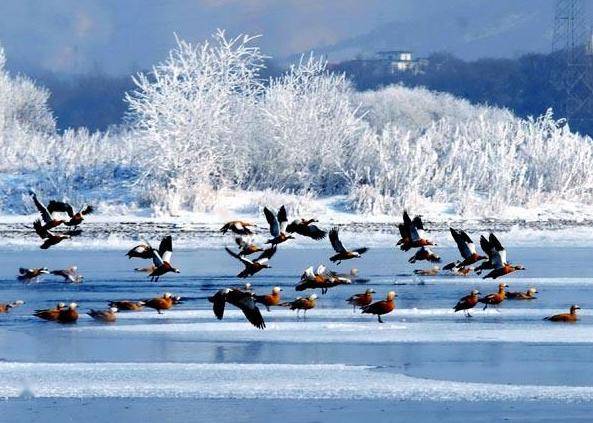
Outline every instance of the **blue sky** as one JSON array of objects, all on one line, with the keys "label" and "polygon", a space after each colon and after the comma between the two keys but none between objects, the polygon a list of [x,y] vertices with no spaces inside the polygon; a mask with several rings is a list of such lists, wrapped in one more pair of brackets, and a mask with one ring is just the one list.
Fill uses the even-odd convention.
[{"label": "blue sky", "polygon": [[7,0],[0,2],[0,41],[6,50],[11,68],[19,70],[42,69],[66,73],[76,73],[99,69],[107,73],[126,74],[149,66],[165,57],[174,42],[173,32],[192,41],[202,40],[218,28],[226,28],[230,34],[246,33],[263,35],[260,44],[267,54],[280,59],[312,50],[327,54],[330,60],[338,60],[387,48],[409,48],[421,56],[436,51],[448,51],[467,59],[488,56],[513,56],[530,51],[545,52],[550,50],[554,0],[258,0]]}]

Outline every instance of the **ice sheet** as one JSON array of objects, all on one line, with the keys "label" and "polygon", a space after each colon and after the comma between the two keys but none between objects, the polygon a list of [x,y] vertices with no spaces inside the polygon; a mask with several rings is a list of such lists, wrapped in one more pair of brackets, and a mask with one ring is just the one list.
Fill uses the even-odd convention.
[{"label": "ice sheet", "polygon": [[0,363],[0,373],[3,383],[0,387],[0,396],[8,398],[15,397],[77,398],[100,397],[190,397],[206,399],[221,398],[313,399],[317,398],[336,399],[374,399],[450,401],[538,401],[545,400],[568,401],[589,401],[593,399],[593,387],[544,386],[454,382],[410,377],[374,367],[339,364],[327,365],[258,364],[140,363],[13,363]]}]

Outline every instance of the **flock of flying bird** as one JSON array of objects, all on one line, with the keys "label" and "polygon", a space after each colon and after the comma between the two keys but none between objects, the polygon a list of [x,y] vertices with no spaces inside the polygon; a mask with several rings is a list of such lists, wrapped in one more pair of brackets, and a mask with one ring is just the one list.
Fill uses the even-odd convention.
[{"label": "flock of flying bird", "polygon": [[[338,227],[334,227],[328,233],[320,228],[316,219],[296,219],[289,223],[286,207],[282,206],[277,213],[265,207],[264,214],[269,227],[270,238],[261,246],[253,241],[255,224],[239,220],[227,222],[220,230],[223,234],[233,233],[238,251],[225,247],[227,253],[244,266],[236,277],[246,278],[268,268],[279,246],[298,235],[320,241],[328,236],[334,253],[328,260],[339,265],[343,261],[359,258],[369,250],[365,247],[348,250],[340,240]],[[494,234],[479,237],[484,256],[478,253],[476,246],[464,230],[449,228],[459,251],[461,258],[446,265],[442,268],[454,275],[467,275],[473,271],[479,274],[488,270],[483,279],[496,279],[526,268],[507,262],[507,251]],[[265,328],[265,322],[258,305],[262,304],[269,312],[272,306],[287,307],[306,316],[306,311],[316,307],[317,295],[313,294],[290,301],[281,301],[281,287],[274,287],[269,294],[257,295],[249,282],[240,287],[221,288],[209,298],[216,318],[223,320],[226,303],[240,309],[251,324],[260,329]],[[42,218],[34,222],[34,230],[43,240],[42,249],[46,249],[81,232],[78,228],[85,216],[93,212],[92,206],[86,206],[76,213],[70,204],[52,200],[46,206],[31,192],[32,199]],[[427,237],[421,216],[410,217],[404,210],[403,221],[398,226],[401,237],[396,245],[403,251],[416,250],[408,262],[413,263],[424,261],[440,264],[441,258],[431,249],[437,245]],[[172,236],[165,236],[156,249],[145,241],[126,252],[127,257],[151,260],[152,265],[134,269],[145,273],[156,283],[166,273],[180,273],[171,263],[173,249]],[[87,313],[94,319],[105,322],[116,322],[118,311],[137,311],[147,308],[155,309],[159,314],[183,302],[180,297],[166,293],[152,299],[132,301],[128,300],[110,301],[106,310],[91,310]],[[332,271],[321,265],[315,269],[311,266],[306,268],[294,290],[299,291],[320,289],[323,295],[331,288],[352,283],[357,274],[356,268],[346,273]],[[533,300],[538,290],[530,288],[525,292],[506,292],[506,283],[500,283],[497,292],[483,296],[475,289],[459,300],[453,308],[455,312],[462,311],[471,318],[470,310],[480,304],[497,308],[506,299]],[[373,301],[374,289],[363,291],[345,300],[355,311],[358,306],[362,313],[376,315],[379,322],[383,323],[382,316],[395,310],[396,293],[390,290],[383,300]],[[77,303],[60,303],[54,308],[34,311],[34,316],[61,323],[75,322],[78,318]],[[50,271],[46,268],[20,269],[18,279],[25,281],[33,280],[46,273],[63,277],[66,282],[80,283],[83,279],[74,266],[67,269]],[[570,322],[576,321],[578,306],[572,305],[569,313],[550,316],[545,320]],[[0,305],[0,313],[8,312],[12,308],[22,305],[22,300]],[[414,272],[420,275],[435,275],[441,270],[435,265],[432,269],[419,269]],[[52,230],[61,225],[74,229],[62,234]],[[66,213],[67,219],[55,218],[56,213]],[[249,257],[258,253],[256,258]]]}]

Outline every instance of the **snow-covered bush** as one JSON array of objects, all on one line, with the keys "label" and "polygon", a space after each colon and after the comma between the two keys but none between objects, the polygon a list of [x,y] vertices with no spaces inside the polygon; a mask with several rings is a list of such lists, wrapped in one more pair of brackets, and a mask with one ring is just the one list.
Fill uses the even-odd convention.
[{"label": "snow-covered bush", "polygon": [[133,174],[134,145],[123,131],[116,134],[104,133],[90,133],[85,128],[67,130],[62,134],[57,133],[55,120],[48,106],[49,92],[26,77],[10,75],[4,68],[5,58],[3,51],[0,47],[0,155],[3,159],[0,165],[2,196],[2,202],[12,210],[18,210],[19,199],[33,188],[41,193],[71,200],[90,200],[107,197],[111,194],[110,185],[119,185]]},{"label": "snow-covered bush", "polygon": [[322,195],[344,194],[348,192],[353,178],[351,174],[354,149],[367,126],[362,120],[357,105],[353,103],[353,89],[344,76],[327,73],[325,61],[311,58],[294,66],[282,77],[271,81],[261,101],[258,137],[252,140],[252,151],[257,153],[252,159],[252,185],[261,188],[279,188],[295,192],[311,190]]},{"label": "snow-covered bush", "polygon": [[[426,90],[392,87],[375,93],[364,93],[362,97],[367,119],[373,126],[374,135],[362,139],[356,156],[360,158],[357,164],[361,168],[357,173],[365,176],[349,195],[354,210],[372,212],[388,212],[421,203],[426,204],[426,200],[451,203],[455,212],[462,214],[494,215],[505,207],[534,204],[561,199],[592,202],[593,170],[589,165],[593,152],[592,140],[574,134],[557,123],[550,111],[538,119],[518,119],[507,111],[485,106],[473,106],[463,100],[458,100],[448,95],[432,94]],[[427,113],[438,114],[433,120],[427,120]],[[438,104],[444,104],[442,110],[437,110]],[[392,120],[389,116],[397,116],[399,120]],[[393,97],[392,101],[386,100],[389,95]]]},{"label": "snow-covered bush", "polygon": [[176,213],[181,210],[207,210],[236,190],[256,190],[260,193],[248,204],[277,206],[284,201],[295,215],[306,210],[312,197],[343,195],[342,204],[356,212],[399,213],[404,206],[419,209],[436,202],[449,204],[460,215],[494,216],[508,206],[534,206],[560,199],[593,204],[593,140],[570,132],[569,127],[556,121],[551,111],[536,119],[519,119],[507,110],[473,104],[446,94],[397,86],[361,93],[355,92],[346,77],[328,72],[324,61],[312,57],[291,67],[284,76],[261,82],[259,75],[265,57],[253,43],[254,38],[246,36],[229,38],[220,30],[211,41],[193,45],[179,39],[167,59],[148,73],[135,76],[136,90],[125,96],[129,106],[126,125],[111,133],[89,133],[85,128],[56,133],[55,122],[47,105],[49,93],[26,78],[10,76],[4,69],[4,55],[0,51],[0,153],[4,159],[0,167],[0,208],[7,209],[14,198],[32,187],[48,195],[83,201],[107,201],[116,202],[150,207],[157,213]]}]

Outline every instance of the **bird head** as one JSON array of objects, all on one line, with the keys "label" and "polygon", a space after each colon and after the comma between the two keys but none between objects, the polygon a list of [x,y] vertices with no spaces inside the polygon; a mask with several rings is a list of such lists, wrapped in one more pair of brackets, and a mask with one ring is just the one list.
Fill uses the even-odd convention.
[{"label": "bird head", "polygon": [[390,301],[396,298],[397,296],[396,292],[394,291],[389,291],[386,297],[386,299]]},{"label": "bird head", "polygon": [[473,289],[471,292],[472,295],[477,295],[481,293],[477,290],[477,289]]},{"label": "bird head", "polygon": [[576,310],[580,310],[581,309],[580,306],[576,305],[572,305],[570,309],[573,314]]},{"label": "bird head", "polygon": [[313,294],[309,296],[309,300],[315,300],[319,297],[315,294]]},{"label": "bird head", "polygon": [[41,268],[39,271],[40,274],[49,274],[49,269],[44,267],[45,268]]},{"label": "bird head", "polygon": [[532,295],[536,294],[537,293],[538,293],[537,289],[533,287],[532,287],[528,289],[528,292]]},{"label": "bird head", "polygon": [[68,308],[71,310],[75,310],[77,307],[77,303],[72,302],[72,303],[69,304]]},{"label": "bird head", "polygon": [[110,312],[114,313],[118,312],[118,308],[116,307],[110,307],[109,310]]},{"label": "bird head", "polygon": [[522,265],[516,265],[514,266],[513,266],[515,270],[527,270],[525,269],[527,268]]},{"label": "bird head", "polygon": [[172,294],[168,292],[166,292],[165,294],[164,292],[163,298],[168,299],[172,297]]},{"label": "bird head", "polygon": [[171,270],[175,273],[180,273],[180,270],[178,268],[174,268]]},{"label": "bird head", "polygon": [[281,292],[282,290],[282,288],[276,286],[276,288],[275,286],[272,290],[272,292],[275,294],[277,294]]},{"label": "bird head", "polygon": [[376,292],[374,289],[367,289],[366,292],[366,294],[372,294]]},{"label": "bird head", "polygon": [[66,304],[62,302],[58,303],[56,308],[58,309],[62,309],[66,307]]}]

